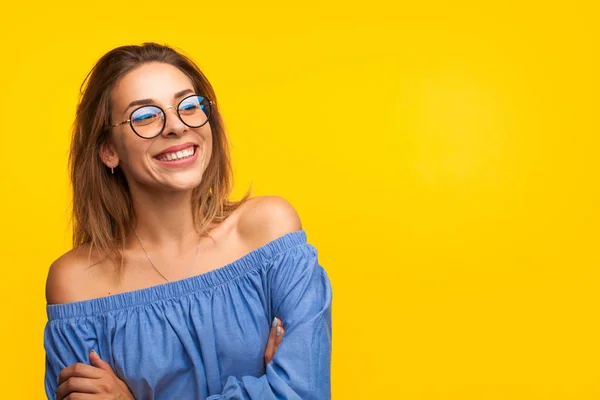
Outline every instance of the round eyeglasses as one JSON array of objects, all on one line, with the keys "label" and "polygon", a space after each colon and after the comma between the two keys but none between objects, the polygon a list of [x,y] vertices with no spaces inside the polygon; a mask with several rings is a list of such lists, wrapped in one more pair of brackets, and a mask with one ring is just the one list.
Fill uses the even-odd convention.
[{"label": "round eyeglasses", "polygon": [[[152,105],[146,105],[136,109],[131,112],[129,119],[111,126],[111,128],[129,123],[135,134],[144,139],[151,139],[161,134],[164,129],[166,121],[166,115],[164,110],[158,106]],[[198,128],[206,124],[210,118],[212,102],[205,97],[198,95],[190,95],[179,102],[176,109],[179,119],[187,126],[193,128]],[[166,108],[173,108],[173,105]]]}]

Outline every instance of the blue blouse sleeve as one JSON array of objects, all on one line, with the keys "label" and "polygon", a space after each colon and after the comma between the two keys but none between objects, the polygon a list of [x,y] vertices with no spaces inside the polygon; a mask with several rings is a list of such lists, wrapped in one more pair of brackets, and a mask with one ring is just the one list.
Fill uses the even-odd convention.
[{"label": "blue blouse sleeve", "polygon": [[266,366],[266,374],[260,377],[246,376],[239,378],[232,376],[227,378],[221,394],[209,396],[207,400],[222,400],[317,399],[330,399],[330,374],[332,335],[332,319],[331,315],[332,297],[332,288],[325,270],[319,265],[316,250],[312,245],[304,244],[276,255],[271,263],[269,274],[271,286],[271,313],[281,319],[285,328],[284,338],[272,361]]},{"label": "blue blouse sleeve", "polygon": [[94,348],[95,341],[95,337],[90,334],[87,324],[84,323],[74,326],[66,321],[57,320],[48,322],[44,334],[44,345],[46,352],[46,363],[44,384],[46,393],[48,399],[54,399],[57,388],[57,379],[61,370],[70,365],[80,362],[85,363],[89,363],[88,351]]}]

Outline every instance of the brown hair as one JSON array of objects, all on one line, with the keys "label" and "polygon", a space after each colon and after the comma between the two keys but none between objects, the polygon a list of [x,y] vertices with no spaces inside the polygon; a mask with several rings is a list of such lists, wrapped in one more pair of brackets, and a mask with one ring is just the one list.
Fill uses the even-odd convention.
[{"label": "brown hair", "polygon": [[193,61],[170,47],[153,43],[145,43],[140,46],[136,45],[117,47],[100,58],[81,85],[81,93],[75,120],[69,158],[70,175],[73,192],[73,205],[72,218],[74,247],[89,243],[98,249],[103,256],[109,256],[120,264],[123,260],[120,250],[135,221],[135,215],[127,182],[123,173],[118,168],[113,176],[101,160],[99,152],[101,145],[109,139],[110,109],[110,93],[120,78],[144,63],[161,62],[175,66],[189,77],[196,91],[213,101],[210,119],[212,134],[212,155],[199,186],[193,190],[192,198],[194,222],[199,234],[205,235],[213,223],[223,221],[250,196],[248,191],[240,201],[228,201],[233,182],[228,142],[214,91],[208,80]]}]

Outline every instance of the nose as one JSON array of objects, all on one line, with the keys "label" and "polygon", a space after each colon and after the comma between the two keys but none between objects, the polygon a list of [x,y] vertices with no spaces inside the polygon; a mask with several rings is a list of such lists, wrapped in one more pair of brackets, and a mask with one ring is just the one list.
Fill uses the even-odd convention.
[{"label": "nose", "polygon": [[165,109],[165,119],[166,119],[164,128],[161,134],[162,136],[166,136],[173,135],[180,136],[187,131],[187,127],[181,120],[177,112],[173,106],[170,106]]}]

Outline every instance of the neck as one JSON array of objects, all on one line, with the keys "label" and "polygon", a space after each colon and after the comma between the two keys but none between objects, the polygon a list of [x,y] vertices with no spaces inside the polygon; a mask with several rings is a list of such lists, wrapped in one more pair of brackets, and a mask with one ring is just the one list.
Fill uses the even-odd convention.
[{"label": "neck", "polygon": [[[132,197],[133,204],[137,220],[134,228],[146,249],[163,248],[169,248],[180,253],[199,241],[197,232],[193,223],[191,197],[193,191],[155,192],[138,190]],[[128,239],[128,247],[135,246],[134,242],[138,240],[131,234]]]}]

